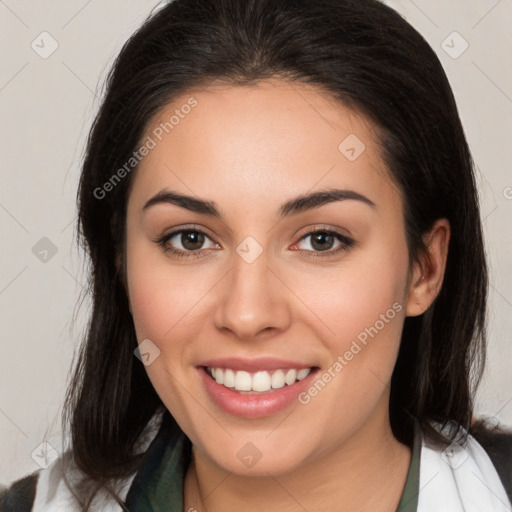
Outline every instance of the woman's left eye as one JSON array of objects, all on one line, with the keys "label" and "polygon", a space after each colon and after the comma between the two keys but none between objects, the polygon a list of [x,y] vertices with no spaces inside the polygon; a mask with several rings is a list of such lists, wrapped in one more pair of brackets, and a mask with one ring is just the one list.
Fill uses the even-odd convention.
[{"label": "woman's left eye", "polygon": [[[299,242],[311,238],[311,240],[308,245],[313,249],[302,249],[299,251],[301,254],[310,253],[305,256],[314,258],[331,256],[340,252],[341,251],[347,251],[356,243],[351,239],[342,234],[335,231],[323,229],[317,229],[302,236]],[[331,248],[337,239],[339,245],[334,249]],[[295,244],[296,247],[299,244]]]},{"label": "woman's left eye", "polygon": [[[207,248],[202,247],[206,240],[211,240],[212,246],[208,249],[219,248],[219,245],[212,241],[208,235],[199,229],[188,228],[175,231],[154,241],[161,246],[166,253],[170,253],[179,258],[199,257]],[[335,231],[323,229],[316,229],[305,234],[300,239],[293,247],[297,247],[304,240],[311,238],[309,245],[312,249],[299,249],[300,253],[314,258],[331,256],[341,251],[346,251],[354,245],[354,241],[344,235]],[[338,246],[333,249],[332,246],[338,240]],[[177,243],[181,245],[181,248],[175,248]]]}]

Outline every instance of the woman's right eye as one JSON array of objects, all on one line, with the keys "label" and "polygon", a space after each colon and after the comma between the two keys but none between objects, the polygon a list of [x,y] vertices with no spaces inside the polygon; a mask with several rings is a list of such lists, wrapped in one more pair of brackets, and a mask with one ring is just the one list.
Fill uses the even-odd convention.
[{"label": "woman's right eye", "polygon": [[[171,253],[175,256],[180,258],[197,257],[201,254],[202,256],[204,249],[202,247],[206,239],[211,240],[207,234],[198,229],[180,229],[166,235],[157,240],[156,243],[160,245],[166,253]],[[176,245],[181,245],[181,248],[176,248]],[[219,246],[216,244],[212,241],[213,246]]]},{"label": "woman's right eye", "polygon": [[[165,235],[155,241],[158,245],[162,247],[165,253],[169,253],[178,258],[195,258],[202,257],[208,249],[218,249],[219,245],[212,241],[210,237],[201,229],[191,228],[182,228]],[[325,246],[319,250],[314,250],[303,249],[298,252],[313,257],[327,257],[343,251],[347,251],[354,245],[354,241],[343,235],[335,231],[323,229],[317,229],[307,233],[300,238],[299,242],[312,237],[314,243],[327,240],[329,246],[332,241],[337,240],[339,245],[334,249],[325,249]],[[208,248],[202,248],[206,240],[210,240],[212,246]],[[181,248],[176,246],[181,244]]]}]

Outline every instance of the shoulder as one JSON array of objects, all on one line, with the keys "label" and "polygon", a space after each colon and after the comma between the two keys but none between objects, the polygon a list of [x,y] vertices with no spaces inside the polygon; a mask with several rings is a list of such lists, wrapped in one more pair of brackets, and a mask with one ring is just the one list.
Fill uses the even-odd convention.
[{"label": "shoulder", "polygon": [[442,423],[431,421],[431,425],[437,432],[442,434],[444,441],[431,435],[430,430],[424,427],[416,429],[421,440],[419,478],[419,487],[422,491],[418,498],[418,510],[449,510],[510,511],[512,489],[510,475],[512,460],[505,454],[501,459],[502,465],[494,456],[502,445],[507,452],[511,449],[512,441],[509,430],[504,427],[496,428],[481,420],[476,420],[468,431],[454,420]]},{"label": "shoulder", "polygon": [[494,453],[500,452],[509,456],[508,461],[512,461],[512,432],[512,427],[501,424],[496,424],[484,417],[475,419],[468,432],[485,448]]},{"label": "shoulder", "polygon": [[483,417],[475,420],[469,430],[470,435],[481,445],[488,455],[494,465],[512,503],[512,427],[496,424]]},{"label": "shoulder", "polygon": [[66,464],[69,460],[69,453],[66,452],[51,463],[48,467],[38,470],[15,481],[8,487],[0,491],[0,512],[26,512],[30,511],[37,512],[73,510],[78,510],[76,500],[66,484],[64,476],[69,477],[66,473],[69,468]]},{"label": "shoulder", "polygon": [[14,481],[9,487],[0,487],[0,512],[21,512],[32,511],[35,498],[37,485],[41,469]]},{"label": "shoulder", "polygon": [[[0,512],[67,512],[80,510],[80,504],[74,492],[70,489],[68,482],[73,486],[82,486],[91,483],[77,467],[70,451],[65,451],[47,467],[33,472],[13,482],[7,487],[0,485]],[[163,412],[157,412],[149,422],[136,444],[136,452],[142,454],[146,452],[149,446],[156,436],[162,420]],[[92,503],[92,510],[100,510],[104,512],[122,512],[122,508],[102,486],[98,491]],[[114,490],[123,501],[136,475],[135,471],[130,476],[109,481],[107,486]]]},{"label": "shoulder", "polygon": [[[73,512],[81,510],[81,503],[72,487],[77,486],[83,489],[95,487],[95,483],[85,477],[72,463],[70,453],[66,452],[55,460],[46,468],[38,470],[15,481],[8,487],[0,490],[0,512]],[[91,510],[100,510],[104,512],[122,512],[121,507],[105,488],[101,487],[97,492],[91,504]],[[109,485],[123,500],[135,475],[126,478],[109,481]]]}]

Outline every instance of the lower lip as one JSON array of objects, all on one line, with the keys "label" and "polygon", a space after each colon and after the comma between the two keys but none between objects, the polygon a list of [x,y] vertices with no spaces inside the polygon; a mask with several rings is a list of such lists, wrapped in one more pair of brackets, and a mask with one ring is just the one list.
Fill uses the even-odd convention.
[{"label": "lower lip", "polygon": [[309,386],[311,381],[317,373],[318,369],[312,369],[308,376],[303,379],[292,384],[266,393],[256,394],[245,394],[234,391],[216,382],[206,371],[205,367],[199,367],[198,370],[207,392],[211,398],[222,410],[233,415],[246,418],[260,418],[269,416],[285,409],[295,401],[300,393],[306,390]]}]

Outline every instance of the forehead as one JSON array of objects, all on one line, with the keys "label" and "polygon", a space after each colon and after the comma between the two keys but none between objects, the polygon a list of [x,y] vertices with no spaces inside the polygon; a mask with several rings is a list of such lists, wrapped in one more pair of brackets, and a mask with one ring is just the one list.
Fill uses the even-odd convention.
[{"label": "forehead", "polygon": [[387,187],[392,195],[394,187],[380,154],[378,134],[373,124],[363,116],[351,110],[321,90],[309,85],[271,80],[248,86],[217,85],[202,89],[194,89],[177,97],[153,117],[146,130],[145,140],[152,139],[152,148],[141,161],[135,174],[132,190],[133,200],[139,203],[166,187],[178,189],[187,194],[210,198],[214,195],[217,203],[233,200],[234,195],[264,206],[265,200],[282,202],[284,196],[298,195],[316,188],[340,188],[355,189],[365,195],[374,195]]}]

